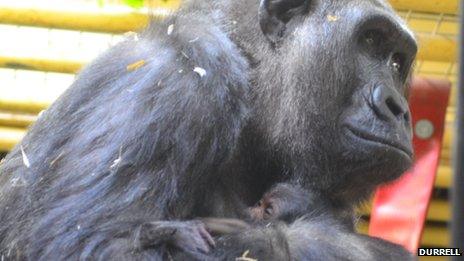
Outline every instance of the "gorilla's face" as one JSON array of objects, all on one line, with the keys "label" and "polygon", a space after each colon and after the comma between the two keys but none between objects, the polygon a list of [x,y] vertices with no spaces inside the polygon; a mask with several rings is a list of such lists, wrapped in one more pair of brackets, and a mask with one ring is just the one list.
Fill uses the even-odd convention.
[{"label": "gorilla's face", "polygon": [[362,0],[342,1],[309,1],[307,14],[290,19],[286,24],[284,38],[278,47],[282,55],[276,63],[287,71],[281,78],[283,89],[280,97],[279,114],[274,118],[281,120],[274,123],[273,136],[278,137],[286,150],[305,158],[313,165],[322,163],[318,169],[335,175],[339,182],[353,181],[353,185],[361,180],[377,184],[395,179],[411,165],[413,160],[411,118],[407,102],[408,78],[417,49],[416,43],[412,34],[390,8],[382,2]]},{"label": "gorilla's face", "polygon": [[409,75],[417,47],[411,34],[401,26],[396,18],[385,14],[366,17],[355,34],[353,53],[356,54],[355,69],[352,73],[357,75],[353,88],[348,95],[350,98],[347,102],[347,106],[339,116],[338,121],[342,137],[341,148],[347,153],[352,153],[357,156],[349,157],[356,162],[370,162],[374,167],[385,166],[388,174],[382,176],[384,182],[395,178],[411,165],[413,156],[412,139],[411,117],[407,101]]},{"label": "gorilla's face", "polygon": [[[416,43],[412,35],[397,17],[387,9],[381,9],[364,7],[361,12],[359,5],[346,10],[345,17],[351,17],[351,21],[356,21],[351,28],[351,37],[345,34],[350,40],[346,54],[341,57],[334,57],[349,75],[349,79],[344,79],[345,84],[340,83],[336,85],[348,91],[339,93],[344,105],[332,109],[338,112],[336,121],[338,132],[339,148],[343,156],[339,161],[345,164],[363,166],[379,172],[365,178],[380,182],[389,181],[396,178],[412,164],[413,158],[411,118],[407,100],[409,74],[417,49]],[[339,31],[338,35],[345,35]]]}]

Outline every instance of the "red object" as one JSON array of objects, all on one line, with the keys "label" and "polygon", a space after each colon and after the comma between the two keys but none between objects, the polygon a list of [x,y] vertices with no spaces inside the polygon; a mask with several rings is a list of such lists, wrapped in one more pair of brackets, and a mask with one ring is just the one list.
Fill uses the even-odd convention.
[{"label": "red object", "polygon": [[[417,78],[413,81],[410,99],[410,106],[412,115],[414,132],[413,142],[415,153],[415,163],[411,170],[394,183],[383,186],[376,191],[371,215],[369,229],[369,235],[377,237],[402,245],[411,252],[416,253],[420,242],[438,166],[444,128],[444,123],[451,85],[448,81]],[[429,131],[433,125],[433,133]]]}]

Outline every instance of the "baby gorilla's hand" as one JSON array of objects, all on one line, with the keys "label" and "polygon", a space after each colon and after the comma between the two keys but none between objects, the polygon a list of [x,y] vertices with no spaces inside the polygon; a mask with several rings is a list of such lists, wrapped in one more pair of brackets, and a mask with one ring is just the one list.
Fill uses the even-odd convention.
[{"label": "baby gorilla's hand", "polygon": [[204,218],[200,219],[205,225],[207,229],[212,235],[216,236],[220,236],[238,232],[250,228],[250,225],[242,220],[229,218]]},{"label": "baby gorilla's hand", "polygon": [[206,253],[210,251],[210,248],[215,246],[214,240],[206,228],[204,222],[197,220],[193,220],[191,221],[161,221],[146,223],[141,226],[137,234],[137,240],[139,248],[147,248],[157,246],[163,244],[167,244],[187,252],[194,253]]}]

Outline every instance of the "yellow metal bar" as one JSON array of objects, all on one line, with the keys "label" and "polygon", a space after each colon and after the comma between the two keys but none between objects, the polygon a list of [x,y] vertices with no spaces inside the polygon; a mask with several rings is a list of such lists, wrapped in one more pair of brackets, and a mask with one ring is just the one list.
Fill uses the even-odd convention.
[{"label": "yellow metal bar", "polygon": [[73,61],[60,60],[41,58],[15,57],[4,56],[0,56],[0,67],[19,69],[36,70],[41,71],[45,71],[65,73],[77,73],[84,64],[83,62]]},{"label": "yellow metal bar", "polygon": [[427,246],[431,246],[448,247],[450,242],[449,240],[449,236],[448,229],[444,226],[435,226],[427,225],[424,229],[423,236],[422,234],[421,244]]},{"label": "yellow metal bar", "polygon": [[451,123],[455,121],[456,109],[453,107],[449,107],[447,108],[446,121],[447,123]]},{"label": "yellow metal bar", "polygon": [[148,4],[147,2],[149,8],[164,8],[172,10],[174,10],[178,8],[183,0],[148,0]]},{"label": "yellow metal bar", "polygon": [[444,200],[432,200],[427,215],[427,220],[430,221],[438,221],[447,222],[450,220],[451,216],[451,212],[448,201]]},{"label": "yellow metal bar", "polygon": [[452,174],[452,168],[449,166],[440,165],[438,168],[436,181],[435,182],[435,187],[444,188],[449,188],[451,184]]},{"label": "yellow metal bar", "polygon": [[447,257],[443,256],[421,256],[417,259],[420,261],[445,261],[450,260]]},{"label": "yellow metal bar", "polygon": [[433,36],[429,35],[418,35],[419,50],[418,53],[417,58],[421,60],[426,60],[446,62],[453,62],[457,60],[457,43],[455,38],[442,36],[438,35]]},{"label": "yellow metal bar", "polygon": [[441,152],[440,156],[441,162],[446,163],[444,164],[442,165],[452,165],[450,164],[451,160],[451,151],[448,149],[442,149]]},{"label": "yellow metal bar", "polygon": [[[448,202],[445,200],[437,199],[435,199],[431,201],[429,209],[427,215],[427,220],[430,221],[448,222],[450,219],[451,214]],[[372,203],[369,203],[364,206],[357,212],[364,216],[369,216],[372,207]]]},{"label": "yellow metal bar", "polygon": [[[453,139],[453,132],[452,123],[448,123],[445,129],[445,133],[443,143],[443,148],[441,152],[442,158],[441,164],[438,171],[438,176],[435,184],[439,187],[449,187],[450,185],[451,173],[450,162],[450,151]],[[15,112],[37,113],[47,108],[50,104],[46,102],[40,102],[28,100],[21,101],[17,100],[2,99],[0,95],[0,109],[4,111]],[[14,122],[10,124],[3,119],[4,124],[1,125],[10,126],[19,126]],[[2,117],[0,113],[0,124],[2,121]],[[23,127],[26,124],[22,124]]]},{"label": "yellow metal bar", "polygon": [[[0,22],[5,23],[47,27],[71,29],[88,31],[121,32],[133,31],[138,29],[147,23],[147,12],[133,11],[116,12],[103,9],[99,9],[91,13],[68,10],[49,10],[16,6],[0,6]],[[458,0],[390,0],[393,7],[399,10],[410,10],[422,12],[439,13],[457,14]],[[177,8],[180,1],[157,1],[153,14],[155,18],[161,18],[169,10],[173,10]],[[161,10],[161,12],[156,12],[156,10]]]},{"label": "yellow metal bar", "polygon": [[36,115],[26,114],[17,114],[9,112],[1,112],[0,110],[0,126],[21,127],[26,128],[36,121],[37,117]]},{"label": "yellow metal bar", "polygon": [[0,151],[8,151],[10,150],[21,140],[25,133],[25,129],[6,127],[0,127]]},{"label": "yellow metal bar", "polygon": [[452,124],[447,124],[445,127],[443,141],[443,148],[445,149],[449,149],[452,147],[453,139],[454,141],[453,136],[454,136],[453,133],[454,127],[453,129]]},{"label": "yellow metal bar", "polygon": [[[451,184],[452,174],[452,168],[448,165],[440,165],[438,168],[436,181],[435,182],[435,187],[442,188],[449,188]],[[46,106],[39,104],[32,104],[33,106],[29,103],[25,104],[23,104],[23,106],[27,105],[32,107],[27,107],[23,109],[23,111],[26,109],[31,112],[35,111],[39,111],[46,108]],[[9,138],[8,143],[13,145],[19,142],[19,138],[17,139],[10,139]],[[1,148],[5,149],[5,145],[0,144],[0,149]],[[0,138],[0,143],[2,143],[3,142],[1,138],[1,137]],[[0,100],[0,102],[0,107],[2,104]],[[22,129],[17,129],[23,131],[25,131]],[[7,147],[8,148],[10,148],[9,144]],[[14,124],[13,124],[9,126],[14,126]],[[2,134],[0,132],[0,136],[1,136]],[[18,108],[17,106],[14,108]],[[12,136],[7,136],[10,137]]]},{"label": "yellow metal bar", "polygon": [[[43,58],[25,57],[0,56],[0,67],[11,68],[34,70],[67,73],[75,73],[79,71],[81,67],[85,65],[85,62],[81,61],[60,60]],[[456,58],[456,44],[454,40],[439,36],[432,37],[428,36],[419,37],[420,47],[418,55],[418,59],[427,60],[432,60],[442,62],[453,62]]]},{"label": "yellow metal bar", "polygon": [[[148,11],[106,11],[103,9],[91,12],[81,12],[69,10],[52,10],[28,8],[17,6],[0,6],[0,23],[57,28],[90,31],[120,33],[137,30],[143,27],[148,21]],[[418,59],[453,62],[456,61],[456,40],[452,37],[448,37],[437,35],[432,36],[428,35],[418,35],[420,50],[418,54]],[[170,9],[159,9],[154,8],[154,17],[160,19],[168,13]],[[423,23],[419,21],[413,21],[413,28],[431,27],[425,19]],[[427,0],[420,4],[416,0],[418,6],[428,5],[426,3],[435,1]],[[393,1],[400,6],[408,1],[403,0],[399,1]],[[176,1],[171,4],[173,9],[177,6]]]},{"label": "yellow metal bar", "polygon": [[[440,165],[438,168],[436,181],[435,182],[435,187],[442,188],[449,188],[451,184],[452,174],[452,168],[448,165]],[[10,143],[14,144],[20,140],[18,139],[16,140],[9,140]],[[0,141],[1,143],[1,139],[0,137]]]},{"label": "yellow metal bar", "polygon": [[453,14],[457,14],[458,10],[458,0],[390,0],[390,2],[395,9],[400,10],[410,10],[419,12],[440,13]]},{"label": "yellow metal bar", "polygon": [[[0,23],[23,25],[76,30],[102,32],[120,33],[137,30],[144,26],[148,21],[148,14],[136,11],[114,12],[107,12],[103,9],[95,12],[81,12],[69,10],[51,10],[31,8],[16,6],[0,6]],[[153,17],[158,18],[163,17],[154,13]]]},{"label": "yellow metal bar", "polygon": [[[449,246],[448,229],[444,226],[438,226],[426,225],[424,229],[423,235],[421,241],[421,245],[426,246],[432,246],[445,247]],[[366,234],[368,233],[368,223],[363,221],[360,221],[357,226],[357,230],[359,233]]]},{"label": "yellow metal bar", "polygon": [[49,105],[49,103],[33,101],[16,101],[12,100],[4,99],[0,96],[0,109],[4,111],[21,112],[34,113],[38,113],[43,110],[46,109]]}]

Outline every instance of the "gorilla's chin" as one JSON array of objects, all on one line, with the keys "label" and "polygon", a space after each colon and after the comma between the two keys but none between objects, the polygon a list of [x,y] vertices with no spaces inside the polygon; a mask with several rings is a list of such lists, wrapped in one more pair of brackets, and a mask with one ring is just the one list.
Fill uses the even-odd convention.
[{"label": "gorilla's chin", "polygon": [[386,147],[385,149],[389,148],[391,150],[396,151],[396,153],[402,154],[406,158],[412,161],[413,157],[413,152],[411,144],[409,141],[405,142],[400,142],[394,141],[384,137],[381,137],[378,135],[373,134],[366,130],[364,130],[347,125],[345,126],[347,135],[352,137],[352,138],[361,140],[367,145],[372,144],[372,146],[377,146]]},{"label": "gorilla's chin", "polygon": [[375,168],[377,173],[384,172],[380,177],[376,177],[379,183],[389,182],[397,178],[412,166],[413,162],[414,156],[411,144],[402,144],[393,142],[384,138],[379,137],[367,132],[353,127],[345,126],[343,132],[347,143],[345,144],[349,150],[356,154],[356,158],[360,161],[364,158],[369,159],[369,162],[364,164],[364,166],[370,165],[370,168]]}]

